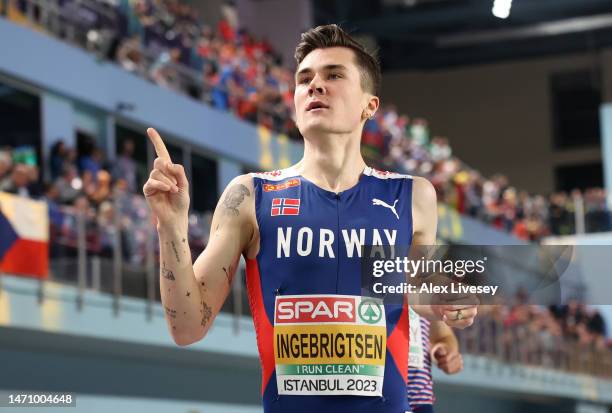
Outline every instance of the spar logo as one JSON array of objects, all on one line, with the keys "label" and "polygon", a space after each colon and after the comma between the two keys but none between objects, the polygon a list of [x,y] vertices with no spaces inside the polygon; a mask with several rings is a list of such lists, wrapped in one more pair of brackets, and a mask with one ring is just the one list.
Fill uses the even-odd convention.
[{"label": "spar logo", "polygon": [[293,297],[278,297],[276,301],[275,316],[275,324],[316,323],[348,323],[356,321],[356,315],[357,299],[354,297],[336,297],[322,296],[318,297],[308,296],[295,296]]},{"label": "spar logo", "polygon": [[373,300],[363,299],[358,308],[358,314],[360,319],[364,322],[370,324],[375,324],[379,322],[382,317],[383,311],[380,304]]}]

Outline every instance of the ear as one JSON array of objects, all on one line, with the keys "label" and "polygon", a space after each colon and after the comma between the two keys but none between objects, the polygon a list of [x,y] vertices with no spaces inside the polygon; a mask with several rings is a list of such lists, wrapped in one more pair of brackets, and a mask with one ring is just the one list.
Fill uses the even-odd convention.
[{"label": "ear", "polygon": [[380,102],[378,97],[376,96],[370,95],[368,99],[367,105],[365,111],[367,114],[367,118],[373,118],[374,114],[375,114],[379,107]]}]

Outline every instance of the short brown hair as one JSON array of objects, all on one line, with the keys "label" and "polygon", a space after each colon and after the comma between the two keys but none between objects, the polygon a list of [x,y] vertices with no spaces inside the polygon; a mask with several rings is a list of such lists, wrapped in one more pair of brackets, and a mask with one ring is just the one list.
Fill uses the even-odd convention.
[{"label": "short brown hair", "polygon": [[309,53],[316,49],[322,48],[341,47],[345,47],[351,49],[354,53],[356,58],[355,62],[361,73],[361,83],[362,89],[368,91],[374,95],[378,95],[381,82],[381,73],[380,64],[377,57],[376,52],[370,52],[361,44],[354,39],[336,24],[329,24],[313,28],[301,34],[301,41],[296,48],[294,57],[299,65]]}]

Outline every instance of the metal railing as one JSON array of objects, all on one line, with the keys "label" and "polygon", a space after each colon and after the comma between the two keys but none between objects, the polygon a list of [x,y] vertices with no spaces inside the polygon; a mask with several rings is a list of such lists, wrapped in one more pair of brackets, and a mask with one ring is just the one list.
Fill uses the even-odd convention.
[{"label": "metal railing", "polygon": [[529,323],[519,324],[508,326],[502,320],[486,315],[479,315],[473,326],[464,330],[456,330],[461,350],[465,354],[483,357],[490,361],[496,361],[509,366],[528,366],[539,367],[571,373],[586,374],[612,379],[612,351],[604,346],[599,348],[595,343],[582,343],[575,339],[552,333],[546,329],[535,328]]},{"label": "metal railing", "polygon": [[[113,310],[117,316],[121,310],[121,298],[125,296],[144,299],[147,303],[147,317],[152,318],[154,309],[161,300],[159,291],[159,240],[144,198],[140,195],[124,194],[113,199],[112,207],[107,203],[104,214],[91,208],[59,207],[54,213],[56,217],[50,228],[50,275],[48,280],[72,285],[77,288],[77,309],[81,310],[83,306],[83,299],[86,289],[109,294],[113,297]],[[233,314],[237,317],[250,314],[243,284],[245,280],[245,267],[240,265],[232,291],[221,311]],[[189,242],[194,260],[204,248],[208,234],[206,227],[209,219],[206,214],[190,213]],[[239,320],[235,320],[236,331],[238,332]],[[124,213],[131,207],[132,213]],[[40,300],[44,298],[44,287]]]},{"label": "metal railing", "polygon": [[[612,212],[608,208],[607,198],[612,199],[609,195],[605,196],[600,194],[597,199],[592,200],[592,195],[586,194],[584,195],[575,193],[571,195],[574,210],[569,213],[574,216],[574,234],[580,234],[612,231]],[[603,192],[603,190],[593,190],[593,192]]]}]

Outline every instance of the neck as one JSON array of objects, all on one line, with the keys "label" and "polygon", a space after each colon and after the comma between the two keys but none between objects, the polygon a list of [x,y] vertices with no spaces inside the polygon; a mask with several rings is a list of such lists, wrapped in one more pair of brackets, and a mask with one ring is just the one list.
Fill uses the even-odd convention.
[{"label": "neck", "polygon": [[298,173],[318,186],[331,192],[340,192],[350,188],[357,184],[360,176],[366,166],[360,152],[361,128],[358,133],[348,134],[327,134],[320,136],[305,138],[304,143],[304,156],[294,167]]}]

